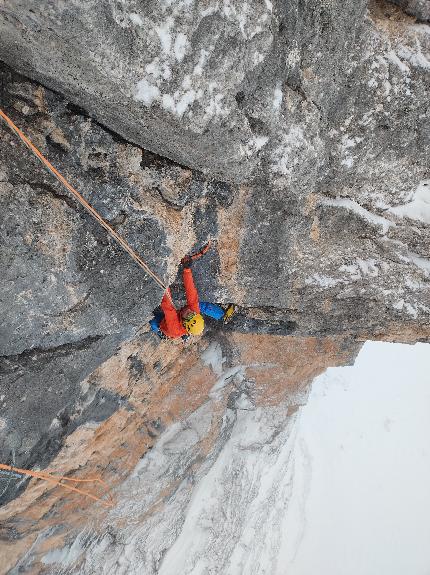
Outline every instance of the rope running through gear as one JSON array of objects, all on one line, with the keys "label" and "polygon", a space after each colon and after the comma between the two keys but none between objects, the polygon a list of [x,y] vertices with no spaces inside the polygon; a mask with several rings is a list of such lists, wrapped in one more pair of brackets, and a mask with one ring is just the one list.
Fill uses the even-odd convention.
[{"label": "rope running through gear", "polygon": [[[0,470],[3,470],[29,476],[36,479],[40,479],[64,488],[64,489],[75,492],[91,499],[99,502],[106,507],[113,507],[114,503],[108,486],[100,477],[96,477],[85,479],[81,479],[62,476],[54,476],[50,474],[52,472],[40,472],[23,469],[4,464],[0,464]],[[107,501],[98,496],[69,484],[64,482],[77,483],[97,483],[102,486],[105,491],[105,495],[109,496]]]},{"label": "rope running through gear", "polygon": [[17,135],[32,152],[45,166],[51,173],[78,201],[91,215],[121,246],[142,269],[165,291],[167,291],[170,299],[171,297],[168,288],[160,278],[149,267],[132,248],[125,239],[112,228],[88,202],[84,198],[76,189],[71,186],[68,182],[43,155],[5,113],[0,108],[0,115],[5,121],[13,132]]}]

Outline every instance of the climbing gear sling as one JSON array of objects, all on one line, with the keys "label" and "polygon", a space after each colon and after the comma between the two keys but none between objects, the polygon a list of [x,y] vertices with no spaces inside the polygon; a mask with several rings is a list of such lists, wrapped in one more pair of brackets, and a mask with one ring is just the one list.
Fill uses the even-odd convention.
[{"label": "climbing gear sling", "polygon": [[31,151],[44,165],[50,172],[77,200],[91,215],[115,240],[146,273],[165,291],[167,291],[169,299],[171,297],[168,288],[159,276],[154,273],[149,267],[133,249],[124,238],[111,227],[89,203],[84,198],[76,189],[71,186],[68,182],[52,165],[2,110],[0,108],[0,115],[10,128],[24,143]]}]

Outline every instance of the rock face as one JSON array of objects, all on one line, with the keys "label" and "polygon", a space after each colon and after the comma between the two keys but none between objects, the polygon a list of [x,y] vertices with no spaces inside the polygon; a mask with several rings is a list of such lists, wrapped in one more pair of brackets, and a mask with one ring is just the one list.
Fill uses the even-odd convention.
[{"label": "rock face", "polygon": [[[390,4],[372,2],[366,15],[364,2],[313,2],[297,7],[295,3],[245,4],[240,12],[229,3],[213,6],[209,3],[148,3],[133,10],[117,3],[80,3],[32,8],[15,2],[3,14],[2,52],[9,63],[62,92],[126,138],[180,162],[178,166],[116,139],[88,118],[73,114],[74,108],[47,91],[45,126],[37,124],[41,114],[14,115],[42,143],[48,134],[51,157],[59,163],[76,184],[125,233],[169,281],[182,252],[211,236],[219,241],[210,275],[199,278],[208,299],[232,300],[248,308],[260,308],[247,325],[279,316],[287,323],[278,329],[312,334],[350,331],[365,337],[386,335],[401,338],[399,331],[418,333],[429,321],[428,272],[429,219],[428,210],[429,147],[428,116],[428,29]],[[197,66],[196,79],[208,88],[215,74],[229,111],[206,120],[198,85],[187,89],[196,95],[180,115],[162,103],[174,95],[192,66]],[[123,307],[104,294],[105,323],[109,323],[115,307],[124,318]],[[152,83],[154,97],[136,101],[138,82]],[[73,34],[72,48],[66,50],[56,27],[66,25]],[[131,92],[119,108],[101,98],[118,97],[119,85]],[[203,35],[207,46],[215,45],[200,67],[194,60],[201,57]],[[139,131],[139,139],[121,123],[127,120]],[[224,181],[206,180],[195,167]],[[217,153],[200,139],[199,133],[218,147]],[[256,42],[263,43],[254,59],[245,55],[256,50]],[[67,141],[54,143],[58,129]],[[131,318],[137,317],[131,300],[128,306]],[[14,100],[5,94],[13,107],[26,106]],[[118,269],[119,286],[127,275]],[[85,320],[94,325],[93,317],[85,311]],[[138,212],[127,222],[121,222],[132,211]],[[193,153],[204,155],[204,161],[194,159]],[[82,294],[75,293],[73,305],[79,301]],[[103,83],[97,73],[108,74]],[[47,174],[42,179],[53,186]],[[231,137],[222,130],[228,125]]]},{"label": "rock face", "polygon": [[[39,80],[89,111],[100,121],[131,141],[193,168],[197,168],[225,180],[241,182],[252,174],[259,160],[259,153],[278,124],[277,115],[282,112],[283,88],[301,91],[301,65],[318,67],[322,90],[332,83],[333,75],[340,77],[354,42],[355,29],[360,28],[365,5],[365,1],[339,0],[332,2],[308,1],[303,8],[300,2],[263,2],[253,0],[238,4],[228,1],[131,2],[123,3],[112,0],[102,4],[98,2],[51,3],[43,1],[33,7],[22,1],[8,0],[2,13],[3,25],[0,47],[4,60],[18,70]],[[326,58],[329,52],[336,52],[337,60]]]},{"label": "rock face", "polygon": [[418,21],[421,21],[426,23],[430,22],[430,6],[427,0],[390,0],[395,4],[399,6],[408,14],[416,17]]},{"label": "rock face", "polygon": [[[99,560],[106,553],[103,570],[121,573],[157,573],[165,552],[180,535],[188,504],[195,495],[195,488],[216,462],[236,444],[234,472],[236,490],[246,485],[246,468],[240,469],[248,453],[252,453],[256,463],[269,450],[273,464],[283,457],[283,444],[290,433],[297,408],[306,401],[310,381],[328,366],[352,362],[360,346],[343,338],[305,338],[249,334],[226,334],[211,332],[210,336],[192,344],[166,342],[158,343],[148,334],[143,334],[122,345],[118,353],[104,363],[81,383],[81,394],[122,397],[122,405],[104,422],[88,421],[75,428],[66,439],[62,449],[48,467],[76,477],[89,477],[100,474],[114,490],[115,508],[108,512],[84,497],[69,495],[42,482],[32,482],[21,496],[0,509],[3,572],[60,573],[65,572],[88,573],[100,572]],[[262,468],[256,468],[255,487],[243,492],[243,505],[232,525],[234,540],[240,537],[247,507],[257,496],[255,489],[262,479]],[[246,424],[252,427],[244,434]],[[126,547],[131,551],[124,557]]]},{"label": "rock face", "polygon": [[[239,304],[239,313],[228,327],[210,324],[206,338],[194,345],[168,342],[157,346],[146,326],[163,293],[74,201],[2,122],[0,129],[1,333],[0,460],[22,466],[58,467],[65,471],[102,469],[112,484],[119,486],[150,447],[155,446],[161,431],[175,424],[199,441],[173,447],[179,454],[162,496],[173,493],[192,462],[206,471],[233,432],[236,419],[229,410],[247,409],[252,380],[252,410],[263,407],[274,417],[273,431],[285,429],[298,394],[322,368],[350,360],[364,338],[414,342],[430,338],[430,300],[429,37],[425,3],[308,0],[304,2],[102,2],[21,2],[6,0],[0,14],[1,107],[59,170],[130,243],[182,301],[177,265],[182,256],[212,238],[213,249],[193,267],[202,300]],[[25,566],[36,560],[41,571],[52,569],[39,560],[51,547],[68,546],[54,526],[68,500],[37,485],[17,497],[27,485],[13,481],[2,494],[5,520],[17,514],[24,523],[7,522],[8,565],[12,568],[21,552]],[[220,379],[231,378],[219,403],[210,394]],[[77,502],[69,527],[79,529],[82,512]],[[201,417],[215,426],[196,431],[193,421]],[[157,498],[148,497],[139,512],[146,516]],[[181,502],[191,497],[189,489],[178,504],[176,531],[181,525]],[[23,555],[35,541],[38,528],[42,530],[33,554]],[[86,546],[99,551],[93,530]],[[218,358],[214,368],[202,367],[206,358]],[[123,467],[111,468],[116,457]]]}]

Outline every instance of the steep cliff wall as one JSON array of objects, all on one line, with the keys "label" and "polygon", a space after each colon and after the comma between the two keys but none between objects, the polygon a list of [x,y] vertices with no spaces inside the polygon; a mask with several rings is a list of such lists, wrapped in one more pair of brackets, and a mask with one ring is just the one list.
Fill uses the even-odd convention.
[{"label": "steep cliff wall", "polygon": [[[245,334],[224,335],[212,333],[210,337],[193,344],[157,342],[149,334],[143,334],[124,344],[116,355],[105,362],[81,383],[81,413],[69,414],[78,423],[92,396],[109,394],[121,398],[121,403],[113,414],[103,422],[89,420],[73,429],[49,467],[75,477],[90,477],[100,473],[113,489],[115,508],[108,512],[100,506],[78,495],[67,495],[59,488],[54,489],[45,483],[32,481],[22,495],[0,509],[2,549],[2,572],[60,573],[68,571],[77,558],[76,573],[94,573],[98,568],[93,563],[100,554],[109,553],[106,570],[117,569],[116,573],[130,573],[143,568],[145,573],[157,573],[162,556],[181,531],[187,504],[194,496],[194,487],[216,462],[221,453],[241,437],[244,442],[242,458],[250,451],[272,450],[274,462],[280,455],[280,449],[293,424],[295,410],[306,401],[310,381],[328,366],[351,363],[360,346],[342,338],[306,338]],[[258,431],[253,439],[243,428],[243,416],[254,418]],[[135,549],[129,558],[124,557],[124,549],[128,544]],[[237,534],[242,530],[241,511],[238,511]],[[248,496],[250,501],[255,497],[251,488]]]},{"label": "steep cliff wall", "polygon": [[[421,3],[308,0],[304,2],[57,2],[26,3],[6,0],[0,14],[1,106],[50,160],[172,287],[178,302],[182,297],[176,269],[181,256],[212,238],[213,248],[194,268],[201,299],[240,305],[236,319],[224,329],[212,324],[205,338],[195,344],[160,343],[147,333],[146,324],[163,294],[78,206],[4,125],[0,125],[1,279],[1,460],[24,466],[52,466],[85,475],[98,468],[118,489],[140,459],[170,425],[180,433],[172,472],[137,513],[144,523],[153,503],[170,496],[195,464],[204,474],[233,430],[236,410],[268,408],[263,422],[273,414],[275,432],[286,428],[308,382],[326,366],[350,361],[364,338],[427,342],[430,334],[429,30]],[[100,511],[34,484],[21,495],[26,484],[13,480],[3,494],[5,527],[1,532],[10,569],[20,557],[22,569],[59,570],[39,561],[49,549],[62,548],[70,560],[66,530],[82,529],[83,508],[94,519]],[[179,531],[182,514],[179,490],[175,526]],[[202,432],[190,421],[201,417],[209,423]],[[220,398],[212,390],[228,371]],[[60,526],[70,503],[72,510],[69,525]],[[93,525],[85,547],[96,544]],[[181,433],[197,438],[188,445]]]}]

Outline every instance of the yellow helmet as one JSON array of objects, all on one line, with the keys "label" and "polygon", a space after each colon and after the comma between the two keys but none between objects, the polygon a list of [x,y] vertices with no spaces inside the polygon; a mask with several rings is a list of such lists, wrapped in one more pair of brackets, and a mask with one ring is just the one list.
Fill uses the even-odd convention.
[{"label": "yellow helmet", "polygon": [[201,335],[204,329],[204,320],[201,314],[193,314],[183,319],[183,324],[188,334],[195,335]]}]

